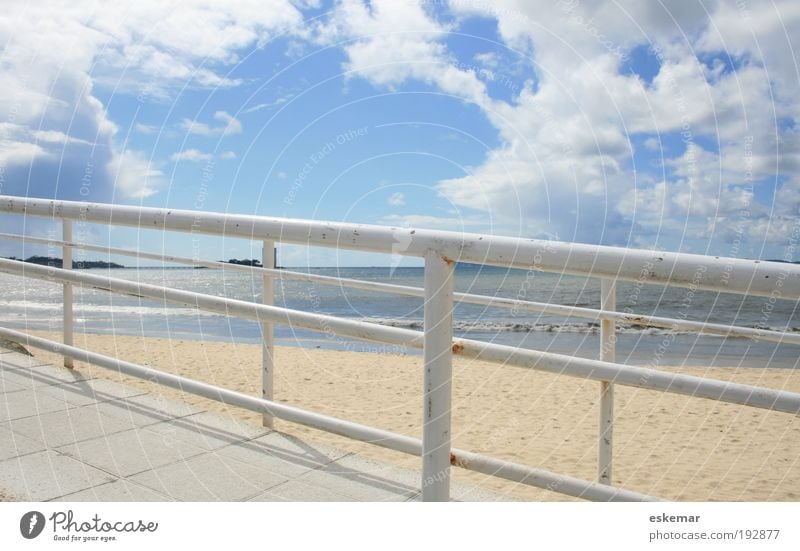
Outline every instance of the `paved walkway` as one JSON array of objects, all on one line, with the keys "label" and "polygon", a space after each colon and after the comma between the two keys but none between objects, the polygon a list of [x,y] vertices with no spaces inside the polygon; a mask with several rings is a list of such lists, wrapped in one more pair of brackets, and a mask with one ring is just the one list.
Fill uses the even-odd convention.
[{"label": "paved walkway", "polygon": [[[0,494],[23,501],[419,501],[419,473],[380,463],[217,414],[101,379],[84,379],[80,373],[48,365],[33,357],[0,349]],[[504,500],[502,496],[455,484],[452,491],[455,500],[480,501]]]}]

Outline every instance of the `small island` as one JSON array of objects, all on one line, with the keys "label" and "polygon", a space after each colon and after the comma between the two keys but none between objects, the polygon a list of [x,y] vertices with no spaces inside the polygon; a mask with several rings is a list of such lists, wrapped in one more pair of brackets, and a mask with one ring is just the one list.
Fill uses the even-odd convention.
[{"label": "small island", "polygon": [[231,264],[250,266],[257,267],[262,267],[262,262],[257,259],[229,259],[228,261],[224,261],[220,260],[219,262],[225,262]]},{"label": "small island", "polygon": [[[126,268],[126,266],[112,262],[100,261],[73,260],[72,269],[112,269]],[[29,263],[59,268],[63,267],[63,258],[34,255],[25,259],[21,259],[14,257],[8,257],[9,260],[16,260]]]}]

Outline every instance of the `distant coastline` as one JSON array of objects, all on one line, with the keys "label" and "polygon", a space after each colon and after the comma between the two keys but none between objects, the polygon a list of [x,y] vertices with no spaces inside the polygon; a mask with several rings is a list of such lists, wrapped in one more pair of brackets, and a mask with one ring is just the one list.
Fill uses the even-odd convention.
[{"label": "distant coastline", "polygon": [[[116,263],[103,261],[73,260],[72,269],[127,269],[132,267]],[[23,262],[59,268],[63,268],[63,259],[58,257],[54,257],[36,255],[23,259],[14,256],[4,257],[10,260],[15,260]],[[226,261],[222,260],[218,262],[239,265],[243,265],[257,267],[262,267],[262,263],[257,259],[230,259]],[[202,269],[207,268],[204,266],[183,266],[174,269]],[[162,268],[160,267],[139,267],[142,268]]]},{"label": "distant coastline", "polygon": [[[6,257],[11,260],[17,260],[23,262],[59,268],[63,268],[63,259],[61,258],[35,255],[24,259],[13,257]],[[126,268],[126,266],[111,262],[99,261],[73,260],[72,269],[95,269],[99,268],[112,269]]]}]

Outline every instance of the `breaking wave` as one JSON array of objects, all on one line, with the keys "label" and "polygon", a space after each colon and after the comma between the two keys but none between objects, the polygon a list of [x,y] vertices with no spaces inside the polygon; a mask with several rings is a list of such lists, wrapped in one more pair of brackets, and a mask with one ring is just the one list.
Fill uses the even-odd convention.
[{"label": "breaking wave", "polygon": [[[466,333],[529,333],[533,332],[546,333],[600,334],[600,323],[592,321],[583,322],[539,323],[512,321],[485,321],[455,320],[453,327],[455,332]],[[652,327],[637,325],[617,324],[617,333],[622,334],[655,335],[680,334],[692,335],[698,332],[691,330]],[[387,326],[419,330],[423,330],[423,320],[413,319],[366,318],[362,320]],[[800,332],[800,327],[787,328],[783,327],[760,327],[766,329],[777,331]]]}]

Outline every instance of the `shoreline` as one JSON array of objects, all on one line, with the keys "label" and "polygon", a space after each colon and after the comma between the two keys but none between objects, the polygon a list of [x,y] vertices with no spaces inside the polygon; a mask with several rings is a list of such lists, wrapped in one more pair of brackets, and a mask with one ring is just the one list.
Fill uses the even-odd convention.
[{"label": "shoreline", "polygon": [[[800,500],[800,420],[791,415],[702,399],[616,386],[614,484],[666,499],[691,500],[769,501]],[[595,478],[599,383],[575,378],[455,357],[453,391],[453,446],[590,480]],[[421,435],[422,391],[422,358],[417,356],[277,346],[275,356],[275,399],[281,402],[416,437]],[[253,395],[260,394],[261,347],[257,344],[76,333],[74,345]],[[800,392],[800,371],[792,369],[715,368],[685,367],[662,369]],[[418,469],[420,459],[276,419],[276,429],[406,468]],[[76,362],[76,368],[97,377],[119,381],[243,420],[260,423],[260,415]],[[453,479],[523,500],[558,501],[572,499],[557,494],[454,468]],[[35,357],[59,365],[59,356],[31,348]],[[30,332],[60,342],[58,333]]]}]

